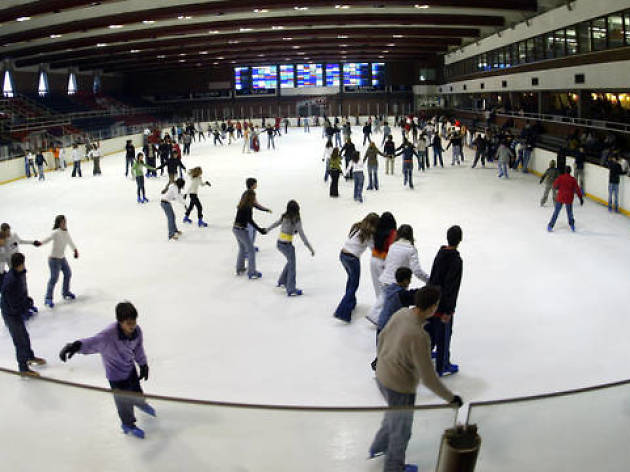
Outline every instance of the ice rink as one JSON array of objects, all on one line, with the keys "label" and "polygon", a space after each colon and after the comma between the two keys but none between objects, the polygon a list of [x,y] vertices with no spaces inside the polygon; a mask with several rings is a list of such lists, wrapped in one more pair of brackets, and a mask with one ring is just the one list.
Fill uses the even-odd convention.
[{"label": "ice rink", "polygon": [[[79,260],[69,259],[73,272],[72,289],[79,298],[71,303],[60,299],[61,280],[57,285],[54,310],[43,307],[50,247],[21,246],[27,258],[29,290],[41,313],[28,327],[36,354],[49,360],[42,375],[107,387],[99,356],[77,356],[64,365],[57,354],[66,342],[93,335],[113,321],[116,302],[130,299],[139,310],[151,372],[145,392],[201,399],[253,403],[325,406],[383,406],[370,366],[375,352],[374,329],[364,318],[374,300],[367,252],[363,257],[359,303],[349,326],[331,317],[343,293],[346,276],[337,257],[351,224],[370,212],[391,211],[399,222],[413,225],[422,265],[428,271],[450,225],[461,224],[465,235],[460,250],[464,263],[464,275],[455,320],[451,359],[460,366],[460,373],[443,381],[467,401],[503,398],[579,387],[629,377],[628,357],[627,262],[630,258],[629,220],[589,201],[575,208],[577,233],[570,233],[563,212],[552,235],[545,231],[552,207],[539,208],[541,189],[536,176],[513,172],[508,180],[497,180],[495,168],[470,169],[470,149],[462,167],[450,167],[450,150],[445,156],[445,167],[414,174],[416,190],[403,187],[399,159],[394,176],[386,176],[380,160],[380,191],[364,191],[365,204],[353,202],[351,182],[340,182],[340,199],[330,199],[323,175],[321,128],[312,128],[310,135],[295,127],[279,140],[277,151],[267,151],[265,136],[261,153],[241,154],[241,143],[216,147],[209,141],[192,144],[192,155],[183,159],[187,167],[200,165],[212,186],[199,192],[208,228],[182,224],[183,207],[174,206],[182,236],[178,242],[167,242],[166,219],[158,201],[167,177],[146,180],[148,204],[135,203],[135,181],[124,178],[124,152],[102,159],[103,176],[91,176],[91,163],[83,163],[84,178],[71,179],[70,172],[47,172],[45,182],[22,180],[2,186],[2,217],[23,239],[42,239],[49,234],[56,214],[66,214],[70,232],[81,253]],[[231,228],[246,177],[258,178],[258,200],[274,210],[272,215],[256,212],[253,219],[265,227],[281,215],[289,198],[300,202],[304,229],[317,253],[313,258],[297,239],[297,281],[305,296],[290,299],[275,285],[285,260],[275,247],[278,230],[258,238],[258,267],[264,278],[252,281],[235,275],[236,243]],[[4,327],[0,333],[0,362],[3,367],[17,368],[10,338]],[[440,400],[421,388],[417,403],[436,403]],[[354,141],[359,142],[360,128],[354,128]]]}]

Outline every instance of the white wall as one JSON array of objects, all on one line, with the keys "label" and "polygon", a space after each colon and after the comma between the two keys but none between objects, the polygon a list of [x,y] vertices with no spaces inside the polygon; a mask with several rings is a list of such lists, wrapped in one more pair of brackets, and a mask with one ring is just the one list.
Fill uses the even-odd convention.
[{"label": "white wall", "polygon": [[[131,139],[135,147],[141,149],[143,142],[143,138],[142,134],[137,134],[133,135],[118,137],[100,141],[101,156],[105,157],[111,154],[124,151],[127,139]],[[25,177],[25,169],[24,158],[17,158],[8,160],[0,161],[0,184],[20,178]],[[66,161],[70,167],[72,166],[71,157],[72,148],[68,146],[65,150],[65,157]],[[45,153],[45,157],[49,165],[45,169],[54,169],[54,158]],[[80,147],[81,152],[85,151],[82,145]]]},{"label": "white wall", "polygon": [[339,93],[339,87],[308,87],[304,88],[285,88],[281,89],[280,94],[282,96],[307,96],[330,95],[335,95]]},{"label": "white wall", "polygon": [[529,20],[530,26],[523,22],[518,24],[512,29],[508,28],[500,33],[501,37],[495,34],[463,48],[461,52],[455,51],[445,56],[445,64],[449,64],[516,42],[558,29],[624,9],[630,8],[630,0],[571,0],[572,11],[565,5],[549,11]]},{"label": "white wall", "polygon": [[[525,91],[529,92],[541,90],[616,89],[628,89],[628,72],[630,68],[630,60],[604,63],[583,65],[573,67],[500,75],[469,80],[450,82],[440,86],[443,94],[493,92]],[[575,84],[575,74],[585,74],[585,84]],[[539,79],[539,86],[533,86],[531,80],[534,76]],[[507,81],[507,88],[502,87],[502,81]],[[484,90],[479,86],[484,82]]]},{"label": "white wall", "polygon": [[[608,180],[609,172],[607,168],[588,163],[585,163],[585,190],[588,196],[596,200],[607,202],[608,198]],[[528,167],[541,175],[548,167],[550,160],[556,160],[556,153],[546,150],[536,148],[533,153]],[[627,212],[630,212],[630,192],[625,192],[625,187],[630,188],[630,177],[626,176],[622,176],[619,191],[619,206]],[[567,165],[574,166],[574,159],[567,156]]]}]

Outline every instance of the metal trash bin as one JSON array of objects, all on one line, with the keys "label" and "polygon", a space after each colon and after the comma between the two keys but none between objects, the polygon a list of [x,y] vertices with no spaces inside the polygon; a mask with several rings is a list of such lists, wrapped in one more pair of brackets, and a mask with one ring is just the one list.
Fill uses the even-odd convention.
[{"label": "metal trash bin", "polygon": [[477,425],[471,425],[465,426],[461,425],[454,428],[449,429],[444,432],[441,443],[438,459],[437,472],[473,472],[475,468],[477,458],[481,443],[481,439],[477,432]]}]

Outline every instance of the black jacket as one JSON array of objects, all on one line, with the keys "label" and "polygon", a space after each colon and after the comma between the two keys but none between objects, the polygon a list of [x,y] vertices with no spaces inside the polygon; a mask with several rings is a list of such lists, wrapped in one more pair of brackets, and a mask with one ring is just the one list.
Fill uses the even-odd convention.
[{"label": "black jacket", "polygon": [[395,154],[395,145],[393,141],[394,140],[390,141],[389,140],[385,142],[384,149],[384,153],[387,155],[391,155]]},{"label": "black jacket", "polygon": [[172,158],[169,158],[163,163],[158,167],[157,166],[156,170],[159,170],[165,167],[167,168],[167,172],[170,174],[176,174],[177,172],[178,167],[180,167],[185,170],[186,170],[185,166],[182,164],[181,160],[174,157],[170,157]]},{"label": "black jacket", "polygon": [[620,182],[620,175],[624,174],[623,170],[620,164],[616,162],[611,162],[609,166],[609,183],[614,184],[619,184]]},{"label": "black jacket", "polygon": [[458,294],[462,277],[463,263],[458,251],[455,249],[448,249],[443,245],[438,252],[434,260],[429,281],[429,285],[435,285],[441,287],[441,298],[437,309],[437,313],[452,315],[455,311]]},{"label": "black jacket", "polygon": [[126,147],[126,158],[131,158],[131,159],[135,158],[135,147],[131,144],[127,144]]},{"label": "black jacket", "polygon": [[42,153],[40,151],[35,157],[35,162],[38,166],[41,165],[42,165],[45,163],[47,166],[48,164],[44,157]]},{"label": "black jacket", "polygon": [[12,268],[4,277],[1,289],[1,309],[3,316],[20,317],[25,314],[32,305],[32,299],[29,299],[26,281],[26,270],[19,272]]}]

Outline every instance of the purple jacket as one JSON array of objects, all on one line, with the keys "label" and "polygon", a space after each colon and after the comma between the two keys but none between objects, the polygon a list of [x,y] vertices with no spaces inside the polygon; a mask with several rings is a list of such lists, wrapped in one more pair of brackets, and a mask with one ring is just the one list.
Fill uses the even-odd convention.
[{"label": "purple jacket", "polygon": [[147,364],[146,358],[143,346],[143,337],[141,329],[138,325],[130,338],[124,335],[117,322],[112,324],[102,331],[93,337],[79,340],[82,344],[79,353],[86,354],[100,353],[105,367],[107,379],[111,381],[119,381],[127,379],[135,368],[134,361],[140,366]]}]

